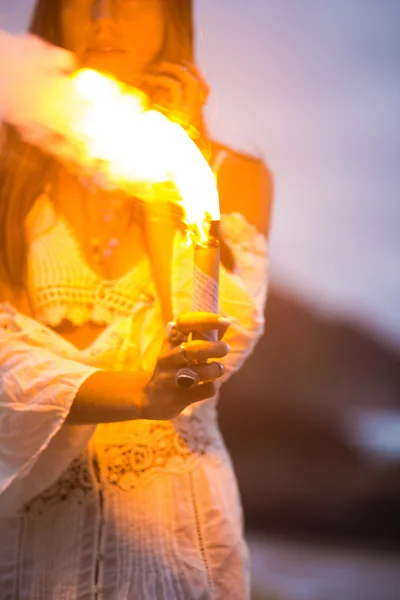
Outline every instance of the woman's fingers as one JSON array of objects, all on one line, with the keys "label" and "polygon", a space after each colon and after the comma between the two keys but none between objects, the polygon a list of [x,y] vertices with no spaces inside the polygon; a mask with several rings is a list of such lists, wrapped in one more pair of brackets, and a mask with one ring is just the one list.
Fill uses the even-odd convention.
[{"label": "woman's fingers", "polygon": [[181,411],[187,406],[193,403],[212,398],[217,394],[218,390],[218,383],[214,382],[208,382],[197,386],[190,389],[182,389],[178,392],[182,402]]},{"label": "woman's fingers", "polygon": [[221,340],[224,336],[231,323],[228,318],[219,316],[212,313],[199,312],[197,313],[187,313],[178,318],[177,322],[170,321],[166,327],[166,336],[169,342],[173,345],[179,345],[183,342],[187,342],[189,334],[194,332],[201,333],[214,330],[218,331],[218,339]]},{"label": "woman's fingers", "polygon": [[203,312],[192,312],[188,313],[184,313],[178,317],[175,323],[176,329],[184,335],[189,335],[192,331],[200,332],[204,332],[212,330],[217,330],[221,333],[225,333],[231,323],[228,318],[211,313]]},{"label": "woman's fingers", "polygon": [[[192,371],[197,380],[194,385],[204,384],[205,383],[215,381],[220,378],[225,374],[225,369],[222,363],[218,362],[207,362],[209,363],[198,364],[189,366],[185,365],[185,371]],[[162,375],[159,376],[159,383],[166,389],[181,389],[176,380],[176,376],[180,369],[176,367],[172,370],[164,371]],[[185,387],[186,390],[193,389],[189,387]]]},{"label": "woman's fingers", "polygon": [[216,359],[225,357],[229,353],[230,347],[223,341],[192,340],[194,341],[185,343],[173,348],[164,347],[158,359],[158,367],[168,369],[185,366],[195,361],[203,363],[210,359]]},{"label": "woman's fingers", "polygon": [[219,385],[215,381],[207,382],[189,389],[180,388],[175,383],[172,395],[170,386],[166,386],[165,380],[162,384],[162,391],[160,396],[160,389],[153,390],[158,384],[150,384],[148,392],[148,399],[150,400],[141,407],[141,418],[145,419],[168,420],[177,417],[185,408],[191,404],[214,397],[218,391]]},{"label": "woman's fingers", "polygon": [[189,65],[182,65],[174,63],[163,62],[155,66],[143,77],[142,86],[155,90],[155,95],[149,94],[155,102],[174,112],[176,119],[183,124],[196,123],[200,117],[202,109],[206,101],[209,94],[209,87],[198,71]]},{"label": "woman's fingers", "polygon": [[[180,82],[173,78],[166,75],[153,75],[152,74],[144,76],[143,83],[156,90],[156,95],[151,98],[157,103],[158,101],[167,103],[167,108],[183,107],[184,101],[184,91]],[[165,92],[162,98],[159,99],[157,93],[160,89]]]},{"label": "woman's fingers", "polygon": [[199,93],[203,105],[206,100],[210,92],[210,88],[198,69],[193,65],[188,63],[182,64],[163,62],[156,66],[155,70],[175,78],[181,83],[185,90],[185,94],[189,96],[194,96],[196,100]]},{"label": "woman's fingers", "polygon": [[166,329],[166,337],[169,343],[175,346],[182,344],[183,342],[187,342],[188,336],[179,331],[176,327],[175,322],[168,322]]},{"label": "woman's fingers", "polygon": [[197,374],[201,383],[204,383],[214,381],[220,378],[224,375],[225,371],[224,367],[222,363],[216,362],[203,363],[205,364],[194,365],[190,366],[190,370]]}]

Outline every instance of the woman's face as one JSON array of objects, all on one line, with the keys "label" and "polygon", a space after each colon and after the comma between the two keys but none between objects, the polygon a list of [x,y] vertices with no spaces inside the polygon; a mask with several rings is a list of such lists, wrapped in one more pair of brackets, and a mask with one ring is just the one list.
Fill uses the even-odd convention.
[{"label": "woman's face", "polygon": [[162,4],[163,0],[60,0],[61,10],[61,33],[63,46],[75,53],[81,65],[111,74],[124,82],[133,83],[157,57],[163,46],[165,34],[165,18]]}]

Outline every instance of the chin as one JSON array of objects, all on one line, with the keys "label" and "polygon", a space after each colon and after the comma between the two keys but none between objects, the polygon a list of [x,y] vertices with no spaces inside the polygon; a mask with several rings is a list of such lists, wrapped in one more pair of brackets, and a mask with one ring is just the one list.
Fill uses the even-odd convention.
[{"label": "chin", "polygon": [[119,52],[99,53],[92,52],[87,54],[82,62],[82,67],[93,69],[102,73],[113,77],[127,84],[134,85],[138,77],[134,75],[134,71],[126,59],[123,53]]}]

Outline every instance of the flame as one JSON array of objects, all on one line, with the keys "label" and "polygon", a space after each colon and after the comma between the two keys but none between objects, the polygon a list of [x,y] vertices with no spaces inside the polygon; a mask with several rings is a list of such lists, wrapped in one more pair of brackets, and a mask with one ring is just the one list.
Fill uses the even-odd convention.
[{"label": "flame", "polygon": [[72,76],[75,93],[80,107],[69,124],[72,136],[79,144],[82,162],[95,168],[107,182],[146,200],[154,199],[157,192],[164,189],[160,184],[171,184],[177,193],[175,199],[183,208],[188,229],[200,244],[208,240],[208,225],[211,220],[219,220],[219,200],[215,176],[199,149],[179,124],[172,122],[159,112],[151,109],[146,94],[90,69],[82,69]]}]

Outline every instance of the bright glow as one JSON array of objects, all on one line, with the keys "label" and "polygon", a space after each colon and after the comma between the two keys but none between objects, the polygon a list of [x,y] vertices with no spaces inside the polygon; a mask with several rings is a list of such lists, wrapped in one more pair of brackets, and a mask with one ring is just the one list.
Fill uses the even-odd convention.
[{"label": "bright glow", "polygon": [[219,220],[219,198],[214,174],[200,151],[181,126],[168,120],[163,114],[149,109],[147,98],[142,92],[126,86],[97,72],[85,69],[78,72],[73,76],[74,88],[78,98],[77,106],[81,107],[70,123],[72,137],[76,140],[83,155],[80,160],[83,164],[92,166],[104,176],[105,181],[145,200],[161,199],[166,188],[159,184],[172,184],[177,193],[175,199],[183,208],[189,229],[199,242],[207,242],[207,224],[210,220]]}]

